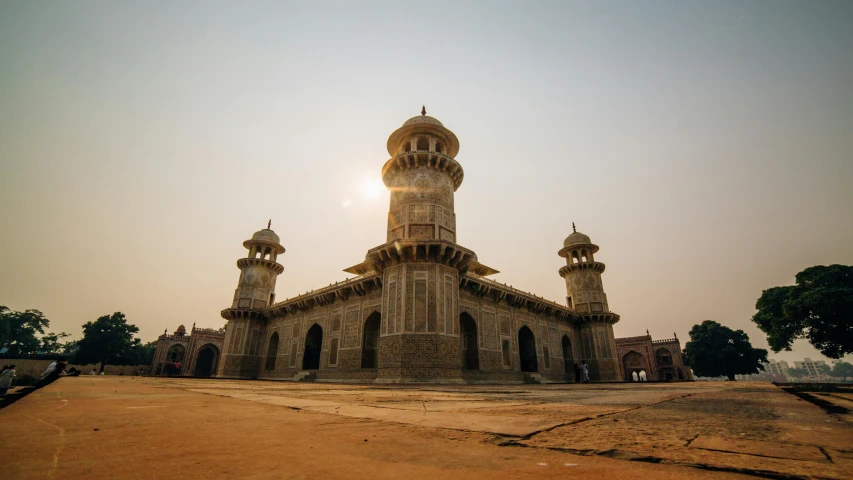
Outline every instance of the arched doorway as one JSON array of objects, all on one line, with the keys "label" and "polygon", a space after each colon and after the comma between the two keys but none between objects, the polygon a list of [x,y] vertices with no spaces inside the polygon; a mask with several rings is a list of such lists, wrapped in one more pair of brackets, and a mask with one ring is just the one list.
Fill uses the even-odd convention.
[{"label": "arched doorway", "polygon": [[163,370],[164,373],[170,376],[176,375],[180,375],[181,370],[186,350],[184,346],[179,344],[171,346],[167,352],[166,359],[166,364]]},{"label": "arched doorway", "polygon": [[[626,381],[640,381],[640,373],[646,366],[646,361],[643,355],[635,351],[630,351],[624,355],[622,361]],[[638,377],[634,380],[634,374]]]},{"label": "arched doorway", "polygon": [[219,350],[214,344],[208,344],[201,347],[198,352],[195,364],[194,376],[199,377],[210,377],[215,374],[219,355]]},{"label": "arched doorway", "polygon": [[476,324],[471,316],[467,313],[463,312],[460,316],[460,323],[462,359],[462,370],[479,370],[479,360],[477,328]]},{"label": "arched doorway", "polygon": [[676,377],[675,370],[671,367],[665,367],[658,370],[658,379],[662,381],[673,381]]},{"label": "arched doorway", "polygon": [[655,358],[657,366],[667,365],[671,365],[673,364],[671,352],[666,348],[659,348],[655,353]]},{"label": "arched doorway", "polygon": [[362,339],[363,339],[362,347],[361,368],[370,369],[377,368],[378,362],[378,341],[380,333],[381,316],[379,312],[373,312],[364,323]]},{"label": "arched doorway", "polygon": [[265,370],[275,370],[276,357],[278,352],[279,339],[279,335],[276,331],[271,337],[269,343],[266,361]]},{"label": "arched doorway", "polygon": [[535,339],[532,331],[527,326],[523,326],[518,333],[518,340],[521,372],[538,372],[538,365],[535,344]]},{"label": "arched doorway", "polygon": [[322,346],[322,340],[323,334],[322,329],[318,324],[314,324],[308,331],[306,336],[302,368],[305,370],[315,370],[320,368],[320,354]]},{"label": "arched doorway", "polygon": [[562,336],[562,349],[564,365],[564,369],[567,377],[571,377],[573,373],[573,358],[570,341],[567,335]]}]

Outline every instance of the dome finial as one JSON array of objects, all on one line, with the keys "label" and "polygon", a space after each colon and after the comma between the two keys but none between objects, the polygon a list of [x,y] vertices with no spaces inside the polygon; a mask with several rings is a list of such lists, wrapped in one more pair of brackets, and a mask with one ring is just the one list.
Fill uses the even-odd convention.
[{"label": "dome finial", "polygon": [[426,115],[426,112],[425,105],[422,105],[421,115]]},{"label": "dome finial", "polygon": [[576,233],[576,229],[575,224],[576,223],[572,222],[573,233]]},{"label": "dome finial", "polygon": [[270,229],[271,227],[271,219],[269,219],[267,229]]}]

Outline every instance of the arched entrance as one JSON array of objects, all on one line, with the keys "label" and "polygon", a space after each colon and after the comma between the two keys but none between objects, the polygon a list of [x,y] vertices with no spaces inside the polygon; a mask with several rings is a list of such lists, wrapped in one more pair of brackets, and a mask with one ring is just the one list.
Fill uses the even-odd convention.
[{"label": "arched entrance", "polygon": [[163,370],[164,373],[170,376],[179,375],[182,367],[186,350],[184,346],[179,344],[171,346],[167,352],[166,359],[166,364]]},{"label": "arched entrance", "polygon": [[675,370],[671,367],[665,367],[658,370],[658,379],[662,381],[673,381],[676,377]]},{"label": "arched entrance", "polygon": [[279,335],[276,331],[271,337],[269,343],[266,361],[265,370],[275,370],[276,357],[278,352],[279,339]]},{"label": "arched entrance", "polygon": [[535,344],[535,339],[532,331],[527,326],[523,326],[518,333],[518,340],[521,372],[538,372],[538,365]]},{"label": "arched entrance", "polygon": [[564,364],[564,368],[566,376],[571,378],[573,371],[573,359],[570,340],[566,334],[562,338],[562,351]]},{"label": "arched entrance", "polygon": [[361,368],[370,369],[377,368],[378,362],[378,341],[380,333],[381,316],[379,312],[373,312],[364,323],[362,339],[363,339],[362,347]]},{"label": "arched entrance", "polygon": [[667,348],[659,348],[655,353],[655,358],[657,366],[669,365],[673,365],[672,354]]},{"label": "arched entrance", "polygon": [[462,359],[462,370],[479,370],[479,360],[477,328],[473,318],[467,313],[463,312],[460,316],[460,323]]},{"label": "arched entrance", "polygon": [[219,350],[214,344],[208,344],[201,347],[198,351],[195,363],[194,377],[210,377],[215,374],[219,356]]},{"label": "arched entrance", "polygon": [[320,354],[322,346],[322,340],[323,334],[322,329],[318,324],[314,324],[308,331],[306,336],[302,369],[305,370],[315,370],[320,368]]},{"label": "arched entrance", "polygon": [[[646,368],[647,363],[645,357],[641,354],[635,351],[630,351],[624,355],[622,360],[625,377],[625,381],[641,381],[640,372]],[[636,373],[636,379],[634,378]]]}]

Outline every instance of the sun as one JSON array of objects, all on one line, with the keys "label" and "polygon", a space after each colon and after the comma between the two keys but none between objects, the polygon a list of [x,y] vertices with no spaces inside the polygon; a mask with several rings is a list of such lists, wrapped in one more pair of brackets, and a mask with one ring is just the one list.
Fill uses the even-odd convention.
[{"label": "sun", "polygon": [[385,190],[385,186],[380,180],[373,178],[365,177],[362,183],[361,188],[363,196],[368,199],[379,199]]}]

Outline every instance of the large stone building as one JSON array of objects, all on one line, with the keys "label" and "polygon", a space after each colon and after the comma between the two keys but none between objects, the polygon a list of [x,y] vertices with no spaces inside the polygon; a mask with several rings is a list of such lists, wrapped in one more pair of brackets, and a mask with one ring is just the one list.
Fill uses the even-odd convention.
[{"label": "large stone building", "polygon": [[[385,243],[368,250],[363,261],[343,270],[356,276],[281,302],[275,302],[275,284],[284,267],[276,261],[285,251],[278,236],[268,226],[243,243],[248,255],[236,261],[241,273],[231,306],[221,312],[228,324],[215,358],[218,378],[299,379],[370,382],[513,382],[576,381],[575,365],[588,364],[592,381],[622,381],[626,376],[612,328],[620,317],[610,311],[601,278],[605,265],[594,258],[599,249],[588,236],[573,230],[557,253],[567,262],[559,271],[568,291],[564,305],[486,278],[498,271],[480,262],[475,252],[459,244],[453,194],[463,184],[463,167],[456,159],[460,144],[455,134],[423,111],[392,133],[386,144],[390,157],[381,169],[382,179],[391,193]],[[187,361],[181,374],[192,374],[200,363]],[[163,334],[163,347],[179,339]],[[213,350],[215,342],[197,343]],[[170,361],[168,353],[157,357]]]}]

